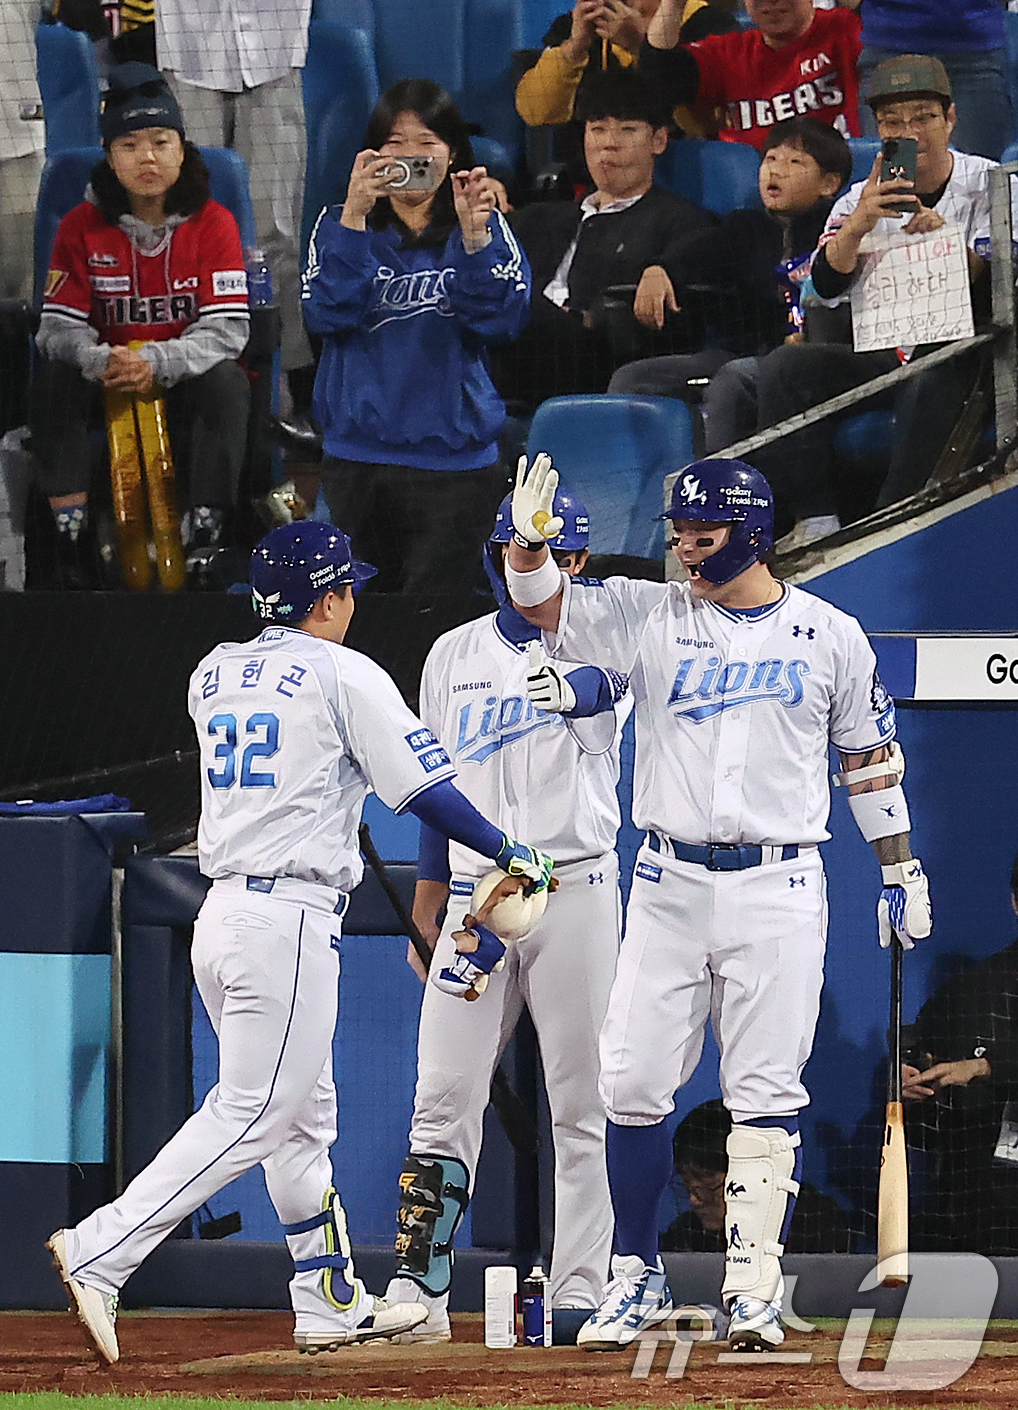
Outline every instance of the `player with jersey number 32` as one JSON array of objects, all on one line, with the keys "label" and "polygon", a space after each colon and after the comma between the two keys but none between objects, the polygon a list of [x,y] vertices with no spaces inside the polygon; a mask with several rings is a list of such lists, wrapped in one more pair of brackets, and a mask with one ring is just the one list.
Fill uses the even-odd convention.
[{"label": "player with jersey number 32", "polygon": [[512,503],[514,530],[506,576],[514,602],[560,655],[629,674],[637,718],[633,819],[647,835],[637,860],[619,961],[600,1042],[600,1090],[607,1112],[607,1161],[616,1225],[612,1277],[596,1312],[580,1331],[577,1343],[592,1350],[622,1347],[673,1310],[658,1250],[658,1206],[672,1170],[666,1119],[675,1094],[696,1068],[711,1007],[721,1048],[720,1082],[733,1123],[727,1146],[725,1302],[732,1350],[767,1350],[783,1341],[781,1251],[801,1169],[798,1112],[809,1100],[800,1076],[811,1049],[819,1008],[826,929],[826,887],[818,845],[828,837],[828,744],[840,751],[852,814],[882,866],[883,888],[878,905],[880,944],[910,946],[932,929],[927,880],[911,849],[893,704],[878,678],[874,654],[858,621],[824,601],[774,579],[762,559],[773,540],[772,496],[765,478],[740,460],[697,461],[678,477],[666,517],[674,527],[673,549],[687,580],[662,585],[619,578],[583,585],[560,574],[543,543],[558,530],[552,510],[557,474],[543,454],[528,473],[522,460]]},{"label": "player with jersey number 32", "polygon": [[510,839],[484,818],[453,785],[454,767],[436,738],[405,705],[390,677],[370,659],[341,645],[353,615],[355,589],[376,570],[352,559],[348,537],[332,525],[303,521],[275,529],[253,550],[251,576],[253,607],[267,625],[257,640],[218,646],[196,667],[188,695],[201,755],[202,806],[198,837],[200,869],[213,883],[195,922],[192,958],[196,984],[219,1039],[219,1079],[203,1104],[118,1198],[74,1227],[55,1232],[48,1245],[86,1335],[103,1361],[119,1359],[115,1320],[118,1290],[151,1250],[183,1219],[245,1170],[260,1162],[296,1268],[290,1287],[297,1347],[310,1353],[410,1331],[428,1315],[417,1300],[393,1304],[369,1294],[354,1271],[345,1215],[334,1185],[329,1151],[338,1133],[332,1065],[342,916],[363,872],[357,829],[369,788],[398,813],[410,809],[430,828],[472,849],[536,889],[547,888],[552,859]]}]

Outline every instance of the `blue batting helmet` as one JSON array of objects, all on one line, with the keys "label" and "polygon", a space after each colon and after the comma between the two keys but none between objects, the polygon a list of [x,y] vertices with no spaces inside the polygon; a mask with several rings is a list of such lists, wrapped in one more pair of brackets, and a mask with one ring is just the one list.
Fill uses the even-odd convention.
[{"label": "blue batting helmet", "polygon": [[739,460],[718,458],[696,461],[680,472],[673,487],[671,502],[667,513],[659,517],[665,520],[696,520],[731,525],[731,533],[724,547],[698,565],[699,575],[716,586],[726,583],[761,559],[773,544],[773,496],[768,481],[755,468]]},{"label": "blue batting helmet", "polygon": [[[561,552],[578,551],[588,546],[589,532],[589,517],[587,509],[578,498],[560,486],[554,497],[554,514],[563,519],[563,529],[559,535],[547,541],[547,545],[550,550]],[[488,541],[492,543],[508,544],[512,537],[511,496],[506,496],[499,507],[493,528]]]},{"label": "blue batting helmet", "polygon": [[349,539],[342,530],[330,524],[304,520],[277,527],[262,539],[252,552],[250,576],[253,609],[264,620],[295,626],[302,622],[325,593],[346,584],[352,585],[355,591],[378,571],[373,565],[353,559]]}]

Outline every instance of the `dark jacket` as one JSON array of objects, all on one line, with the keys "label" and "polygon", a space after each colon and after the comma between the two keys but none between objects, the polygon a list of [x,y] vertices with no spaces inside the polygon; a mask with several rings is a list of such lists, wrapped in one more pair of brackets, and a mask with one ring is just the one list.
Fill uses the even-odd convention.
[{"label": "dark jacket", "polygon": [[[843,1252],[850,1251],[851,1237],[848,1217],[833,1200],[803,1181],[791,1220],[784,1250],[789,1254]],[[725,1252],[724,1233],[707,1230],[692,1210],[687,1210],[677,1218],[660,1237],[661,1251],[678,1252]]]}]

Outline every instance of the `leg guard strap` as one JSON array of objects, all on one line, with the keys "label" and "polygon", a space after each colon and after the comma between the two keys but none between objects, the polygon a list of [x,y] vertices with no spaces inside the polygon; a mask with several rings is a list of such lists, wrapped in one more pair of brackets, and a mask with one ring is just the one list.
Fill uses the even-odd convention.
[{"label": "leg guard strap", "polygon": [[305,1220],[283,1225],[283,1235],[297,1235],[309,1232],[319,1227],[323,1227],[331,1221],[332,1217],[331,1211],[327,1209],[314,1216]]},{"label": "leg guard strap", "polygon": [[321,1272],[320,1292],[332,1306],[341,1309],[349,1307],[356,1296],[355,1276],[345,1213],[337,1192],[330,1186],[323,1198],[323,1208],[317,1215],[283,1226],[296,1274]]},{"label": "leg guard strap", "polygon": [[349,1260],[341,1254],[327,1255],[298,1260],[294,1262],[295,1271],[299,1273],[323,1269],[345,1269]]},{"label": "leg guard strap", "polygon": [[453,1237],[469,1202],[468,1173],[463,1162],[455,1158],[411,1154],[407,1156],[399,1182],[401,1196],[397,1218],[398,1230],[395,1242],[397,1260],[396,1277],[408,1277],[430,1295],[439,1296],[447,1292],[451,1282]]}]

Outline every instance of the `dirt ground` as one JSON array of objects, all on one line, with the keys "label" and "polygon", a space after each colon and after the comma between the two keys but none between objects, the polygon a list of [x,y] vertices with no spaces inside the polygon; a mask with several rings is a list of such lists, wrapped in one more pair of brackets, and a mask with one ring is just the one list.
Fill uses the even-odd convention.
[{"label": "dirt ground", "polygon": [[[311,1357],[297,1354],[289,1340],[292,1323],[287,1314],[254,1312],[125,1313],[119,1323],[122,1361],[113,1369],[98,1369],[86,1354],[76,1326],[65,1314],[0,1313],[0,1392],[58,1390],[68,1393],[160,1394],[170,1392],[255,1399],[329,1399],[339,1395],[416,1400],[442,1396],[469,1404],[556,1404],[673,1406],[691,1401],[774,1407],[912,1405],[1012,1407],[1018,1404],[1018,1326],[992,1327],[973,1366],[948,1389],[905,1392],[888,1386],[859,1391],[848,1386],[837,1368],[841,1326],[789,1335],[781,1351],[812,1359],[808,1363],[770,1362],[749,1355],[733,1366],[717,1362],[725,1347],[704,1343],[693,1346],[683,1376],[665,1376],[674,1343],[658,1347],[650,1374],[633,1377],[634,1353],[585,1353],[573,1347],[495,1351],[485,1349],[480,1316],[454,1317],[454,1343],[429,1347],[399,1347],[380,1342]],[[860,1370],[880,1371],[892,1328],[881,1325],[870,1338]]]}]

